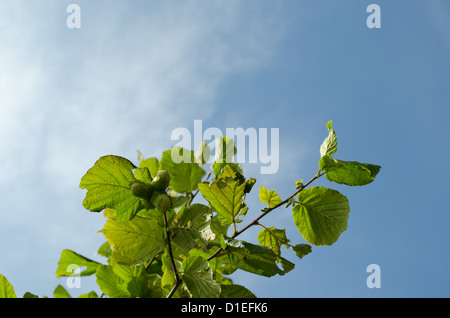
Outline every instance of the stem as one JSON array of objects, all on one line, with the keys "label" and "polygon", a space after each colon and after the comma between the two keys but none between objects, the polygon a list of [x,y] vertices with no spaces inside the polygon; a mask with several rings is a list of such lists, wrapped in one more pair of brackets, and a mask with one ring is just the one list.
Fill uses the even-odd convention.
[{"label": "stem", "polygon": [[[175,276],[176,282],[172,289],[168,295],[167,298],[171,298],[174,294],[178,287],[181,285],[182,281],[179,277],[174,260],[171,245],[170,236],[168,232],[168,224],[166,215],[164,212],[164,220],[166,232],[166,239],[167,237],[169,255],[171,260],[172,266]],[[187,204],[188,207],[192,202],[195,197],[198,194],[199,190],[198,188],[197,191],[193,194],[191,196]],[[205,181],[209,179],[210,176],[212,171],[210,171],[207,176]],[[149,263],[148,266],[150,265]]]},{"label": "stem", "polygon": [[156,255],[151,259],[150,260],[145,267],[145,271],[146,270],[150,267],[151,263],[155,260],[156,256]]},{"label": "stem", "polygon": [[188,207],[192,202],[196,195],[198,194],[199,190],[198,188],[195,193],[191,195],[191,196],[187,204]]},{"label": "stem", "polygon": [[233,233],[232,237],[234,237],[237,232],[236,223],[233,219]]},{"label": "stem", "polygon": [[178,287],[181,283],[182,281],[179,277],[178,273],[174,259],[171,244],[170,235],[168,229],[168,223],[166,213],[163,213],[164,222],[166,234],[166,238],[168,247],[168,251],[171,262],[172,267],[175,277],[176,283],[174,287],[167,297],[167,298],[171,298]]},{"label": "stem", "polygon": [[167,297],[167,298],[171,298],[179,286],[182,282],[182,280],[178,280],[172,289]]},{"label": "stem", "polygon": [[[301,187],[290,196],[286,199],[273,207],[270,208],[256,218],[246,226],[242,229],[238,231],[234,231],[234,232],[231,238],[234,238],[241,234],[253,225],[258,224],[258,221],[272,211],[277,208],[289,202],[290,198],[291,199],[314,181],[319,178],[323,174],[320,174],[320,169],[313,178]],[[215,257],[223,250],[221,246],[217,251],[208,258],[207,261],[209,261]]]}]

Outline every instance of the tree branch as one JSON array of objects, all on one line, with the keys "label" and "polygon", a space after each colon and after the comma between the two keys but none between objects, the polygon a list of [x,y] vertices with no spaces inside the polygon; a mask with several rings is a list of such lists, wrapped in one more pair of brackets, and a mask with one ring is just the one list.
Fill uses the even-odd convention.
[{"label": "tree branch", "polygon": [[168,251],[171,262],[172,268],[175,276],[176,284],[167,297],[167,298],[171,298],[178,287],[181,283],[182,281],[179,276],[178,273],[174,259],[171,244],[170,234],[168,230],[168,223],[166,213],[163,213],[164,224],[165,226],[166,236]]},{"label": "tree branch", "polygon": [[[172,266],[175,276],[176,282],[174,286],[168,295],[167,298],[171,298],[174,294],[178,287],[181,285],[182,281],[179,276],[177,271],[172,252],[171,245],[170,236],[168,232],[168,224],[166,215],[164,212],[164,220],[166,231],[166,236],[167,238],[169,255],[171,260]],[[186,206],[189,206],[192,202],[195,197],[198,194],[199,190],[198,188],[197,191],[193,194],[191,196]],[[205,181],[209,179],[210,176],[212,171],[210,171],[207,176],[205,180]]]},{"label": "tree branch", "polygon": [[[320,169],[312,179],[302,186],[290,196],[286,199],[273,207],[269,208],[246,226],[242,229],[237,232],[235,228],[233,233],[232,238],[234,238],[241,234],[248,229],[254,225],[258,224],[258,221],[272,211],[277,208],[287,203],[300,192],[308,186],[317,179],[322,176]],[[165,214],[164,215],[165,222],[166,228],[166,233],[168,240],[169,253],[172,264],[175,274],[176,279],[176,283],[170,292],[167,298],[171,298],[179,286],[182,282],[177,273],[174,261],[172,254],[169,235],[167,233],[167,220]],[[223,250],[221,246],[217,251],[212,254],[207,260],[209,261],[215,257]],[[199,192],[198,191],[193,195],[188,203],[189,206],[195,196]]]},{"label": "tree branch", "polygon": [[[275,209],[287,203],[300,192],[308,186],[322,175],[319,170],[313,178],[301,187],[290,196],[286,199],[273,207],[269,208],[246,226],[242,229],[236,232],[236,230],[233,234],[231,238],[234,238],[241,234],[252,226],[257,224],[259,220]],[[223,250],[221,246],[217,251],[208,258],[207,261],[209,261],[215,257]]]}]

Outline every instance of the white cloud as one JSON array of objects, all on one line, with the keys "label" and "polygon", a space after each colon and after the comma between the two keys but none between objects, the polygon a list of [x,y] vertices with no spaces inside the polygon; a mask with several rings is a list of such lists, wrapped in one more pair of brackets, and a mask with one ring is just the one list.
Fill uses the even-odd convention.
[{"label": "white cloud", "polygon": [[[62,248],[79,248],[92,254],[98,247],[91,244],[102,218],[85,212],[81,205],[82,193],[78,186],[80,178],[99,156],[111,153],[135,159],[136,149],[140,149],[145,156],[156,155],[171,145],[170,133],[175,127],[191,125],[194,119],[212,117],[217,90],[229,75],[249,71],[262,65],[273,53],[272,46],[279,36],[279,29],[275,28],[273,12],[240,1],[140,2],[80,2],[82,13],[82,29],[70,30],[65,27],[65,6],[58,2],[36,1],[31,4],[25,1],[2,1],[0,8],[0,150],[0,189],[4,195],[0,224],[3,229],[13,224],[17,231],[0,231],[1,246],[9,260],[2,262],[0,269],[16,287],[19,295],[35,285],[34,292],[39,294],[42,289],[49,296],[55,283],[48,280],[47,273],[53,274]],[[46,273],[21,281],[21,274],[27,270],[31,259],[34,263],[32,273]],[[50,270],[46,257],[53,258]]]}]

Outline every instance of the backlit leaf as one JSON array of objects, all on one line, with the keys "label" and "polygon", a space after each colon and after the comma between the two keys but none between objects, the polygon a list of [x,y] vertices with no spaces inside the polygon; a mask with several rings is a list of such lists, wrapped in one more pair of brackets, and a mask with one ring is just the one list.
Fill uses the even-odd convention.
[{"label": "backlit leaf", "polygon": [[337,139],[336,134],[333,128],[332,127],[332,121],[329,121],[326,126],[329,130],[329,134],[325,139],[322,144],[320,148],[320,153],[322,158],[325,155],[333,155],[337,150]]},{"label": "backlit leaf", "polygon": [[8,280],[4,276],[0,274],[0,298],[17,298],[13,287]]},{"label": "backlit leaf", "polygon": [[[160,170],[167,170],[171,176],[169,188],[174,191],[180,193],[187,193],[196,190],[204,175],[205,171],[199,164],[195,162],[195,155],[192,151],[176,147],[171,150],[164,151],[160,163]],[[180,158],[185,158],[180,162],[173,161],[172,153]]]},{"label": "backlit leaf", "polygon": [[354,161],[344,161],[335,159],[328,155],[325,155],[320,159],[319,164],[320,169],[325,172],[326,178],[330,181],[351,186],[360,186],[368,184],[373,181],[381,168],[380,166],[371,164],[361,163]]},{"label": "backlit leaf", "polygon": [[219,297],[221,289],[220,288],[220,284],[214,280],[212,275],[212,271],[207,261],[200,256],[192,256],[185,259],[182,263],[182,270],[184,273],[182,277],[184,283],[189,291],[193,297],[198,298],[215,298]]},{"label": "backlit leaf", "polygon": [[308,244],[300,244],[292,246],[292,247],[296,254],[300,259],[307,255],[308,254],[312,252],[312,249],[310,245]]},{"label": "backlit leaf", "polygon": [[97,267],[101,264],[97,262],[83,256],[71,250],[66,249],[62,251],[60,259],[58,263],[58,266],[56,270],[56,277],[59,278],[63,276],[70,276],[73,274],[74,266],[75,265],[79,267],[87,267],[79,273],[79,276],[87,276],[91,275],[96,272]]},{"label": "backlit leaf", "polygon": [[[257,245],[240,240],[233,239],[223,236],[222,245],[224,246],[225,254],[229,259],[232,264],[245,271],[268,277],[274,276],[275,274],[283,275],[293,269],[295,265],[286,259],[275,254],[270,247]],[[277,265],[280,264],[282,268]]]},{"label": "backlit leaf", "polygon": [[258,236],[258,240],[261,245],[271,247],[273,252],[277,255],[281,255],[281,251],[280,249],[281,245],[285,244],[287,248],[289,246],[287,245],[289,241],[286,236],[285,229],[280,230],[274,227],[270,227],[264,229],[259,232]]},{"label": "backlit leaf", "polygon": [[234,284],[230,284],[232,285],[222,285],[221,287],[221,291],[220,298],[256,298],[256,296],[250,291],[245,287],[240,285]]},{"label": "backlit leaf", "polygon": [[273,208],[274,207],[282,202],[279,195],[277,194],[275,190],[268,190],[263,186],[260,187],[259,197],[262,203],[267,203],[269,207]]},{"label": "backlit leaf", "polygon": [[[133,220],[120,223],[113,219],[108,219],[104,227],[100,232],[104,234],[108,241],[114,249],[114,251],[119,253],[124,257],[136,263],[149,259],[162,251],[165,245],[164,236],[164,229],[160,226],[156,220],[146,218],[136,217]],[[114,260],[114,252],[112,257]]]},{"label": "backlit leaf", "polygon": [[234,221],[239,212],[244,206],[242,203],[242,199],[245,194],[246,180],[240,184],[233,179],[234,171],[228,164],[224,169],[224,173],[220,175],[222,177],[208,185],[203,183],[199,185],[199,189],[204,198],[209,201],[216,210],[220,223],[225,226],[233,224]]},{"label": "backlit leaf", "polygon": [[134,196],[130,190],[130,185],[137,181],[132,170],[136,168],[130,161],[122,157],[109,155],[100,158],[88,171],[82,178],[80,184],[80,188],[88,190],[82,205],[87,209],[93,212],[99,212],[107,208],[111,208],[117,210],[116,220],[123,221],[131,220],[135,215],[141,205],[141,199]]},{"label": "backlit leaf", "polygon": [[304,239],[310,243],[316,245],[330,245],[337,241],[338,237],[347,229],[347,223],[350,210],[349,204],[347,198],[335,190],[322,187],[314,187],[301,191],[298,195],[298,204],[293,207],[293,214],[294,222]]}]

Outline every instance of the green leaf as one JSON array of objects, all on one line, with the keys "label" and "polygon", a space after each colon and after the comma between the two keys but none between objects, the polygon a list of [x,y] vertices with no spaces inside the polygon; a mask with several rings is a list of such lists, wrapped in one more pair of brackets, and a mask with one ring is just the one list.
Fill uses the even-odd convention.
[{"label": "green leaf", "polygon": [[[163,228],[158,223],[156,220],[147,218],[135,217],[133,220],[120,223],[113,219],[108,219],[103,229],[99,232],[103,233],[114,250],[124,257],[135,263],[137,263],[148,260],[163,250],[165,245]],[[112,258],[114,260],[114,252]]]},{"label": "green leaf", "polygon": [[[256,245],[243,241],[229,238],[224,235],[221,243],[225,248],[225,254],[229,259],[232,265],[234,265],[238,268],[249,272],[268,277],[274,276],[275,274],[283,275],[293,269],[295,265],[286,259],[275,254],[270,247]],[[281,263],[282,269],[277,265]]]},{"label": "green leaf", "polygon": [[264,246],[271,247],[273,252],[280,257],[281,253],[280,247],[283,243],[287,248],[289,241],[286,236],[285,229],[280,230],[273,227],[269,227],[261,230],[257,237],[260,244]]},{"label": "green leaf", "polygon": [[192,296],[196,298],[215,298],[219,297],[221,291],[220,284],[214,280],[212,275],[212,271],[207,261],[200,256],[191,256],[182,261],[182,268],[183,274],[182,279]]},{"label": "green leaf", "polygon": [[199,248],[198,242],[205,244],[209,241],[214,240],[216,236],[210,227],[212,214],[211,210],[208,206],[200,204],[193,204],[186,208],[181,210],[174,220],[171,229],[173,236],[172,241],[180,247],[186,249]]},{"label": "green leaf", "polygon": [[109,243],[110,242],[104,242],[100,247],[97,252],[98,255],[103,256],[107,258],[111,257],[112,252],[111,247]]},{"label": "green leaf", "polygon": [[82,294],[77,298],[99,298],[96,292],[92,291],[91,292],[83,294]]},{"label": "green leaf", "polygon": [[[140,162],[139,168],[146,168],[148,169],[152,179],[153,178],[154,178],[159,170],[159,166],[160,164],[157,158],[151,157],[153,158],[148,158]],[[153,180],[151,179],[148,181],[142,180],[145,182],[150,182]]]},{"label": "green leaf", "polygon": [[263,186],[260,187],[259,196],[261,202],[268,204],[268,205],[271,209],[282,202],[279,195],[277,194],[275,190],[268,190]]},{"label": "green leaf", "polygon": [[329,121],[326,126],[329,130],[329,134],[325,139],[322,144],[320,148],[320,153],[322,158],[325,155],[333,155],[337,150],[337,139],[336,134],[332,127],[332,121]]},{"label": "green leaf", "polygon": [[134,176],[135,174],[136,179],[145,183],[151,183],[152,181],[152,177],[148,168],[146,167],[141,167],[143,168],[139,168],[134,171]]},{"label": "green leaf", "polygon": [[209,201],[216,211],[221,224],[225,226],[233,224],[241,209],[245,206],[242,205],[242,199],[245,194],[246,181],[239,183],[229,176],[234,173],[233,169],[228,165],[224,169],[224,173],[219,176],[223,177],[208,185],[203,183],[199,184],[199,189],[204,198]]},{"label": "green leaf", "polygon": [[174,224],[179,227],[183,227],[192,225],[199,221],[206,218],[206,216],[211,216],[211,210],[208,206],[201,204],[195,203],[185,208],[180,210],[180,211],[177,215],[174,220]]},{"label": "green leaf", "polygon": [[100,263],[97,262],[83,256],[73,251],[67,249],[63,249],[56,271],[56,277],[59,278],[62,276],[69,276],[73,275],[73,268],[70,268],[75,265],[79,267],[83,267],[86,266],[86,269],[80,272],[78,276],[88,276],[93,274],[96,270]]},{"label": "green leaf", "polygon": [[380,170],[381,166],[371,164],[361,163],[354,161],[343,161],[335,159],[328,155],[325,155],[320,159],[319,164],[320,169],[325,172],[326,178],[330,181],[351,186],[360,186],[368,184],[373,181]]},{"label": "green leaf", "polygon": [[233,285],[221,285],[221,291],[220,298],[256,298],[256,297],[253,293],[243,286],[235,284],[231,284]]},{"label": "green leaf", "polygon": [[308,254],[312,252],[312,249],[310,245],[306,244],[299,244],[292,246],[292,247],[298,257],[301,259]]},{"label": "green leaf", "polygon": [[129,294],[124,287],[124,280],[115,274],[111,265],[102,265],[97,268],[96,275],[96,281],[102,292],[106,295],[112,298],[120,298],[129,297]]},{"label": "green leaf", "polygon": [[63,286],[59,285],[55,288],[53,295],[54,294],[55,299],[56,298],[72,298],[71,296]]},{"label": "green leaf", "polygon": [[93,212],[99,212],[107,208],[111,208],[117,210],[116,220],[123,221],[131,220],[138,211],[142,201],[138,198],[134,196],[130,190],[130,186],[137,181],[132,170],[136,168],[129,160],[118,156],[109,155],[100,158],[94,165],[82,178],[80,184],[80,188],[88,190],[82,205],[87,209]]},{"label": "green leaf", "polygon": [[0,298],[17,298],[15,291],[13,287],[8,280],[4,276],[0,274]]},{"label": "green leaf", "polygon": [[145,270],[145,265],[141,264],[140,266],[135,266],[117,265],[113,266],[113,273],[123,280],[123,284],[119,286],[122,289],[132,298],[140,297],[138,298],[146,297],[150,297],[150,291],[148,287],[148,281],[149,277]]},{"label": "green leaf", "polygon": [[145,298],[157,296],[160,296],[160,288],[153,285],[154,276],[146,273],[144,263],[139,266],[115,265],[114,266],[108,265],[103,265],[99,267],[96,273],[97,283],[104,294],[112,298]]},{"label": "green leaf", "polygon": [[293,207],[293,214],[294,222],[304,239],[310,243],[316,245],[330,245],[337,241],[339,237],[347,228],[347,223],[350,210],[349,204],[347,198],[335,190],[322,187],[315,187],[301,191],[298,195],[298,199],[299,203]]},{"label": "green leaf", "polygon": [[[179,147],[175,147],[171,150],[163,151],[161,162],[160,160],[160,170],[167,170],[171,176],[169,188],[174,191],[180,193],[186,193],[191,192],[197,189],[200,182],[205,174],[205,170],[200,165],[195,162],[195,154],[191,151]],[[174,162],[172,158],[172,152],[173,152],[186,160],[178,163]]]},{"label": "green leaf", "polygon": [[31,293],[29,292],[25,292],[25,295],[24,293],[23,298],[39,298],[39,296]]}]

